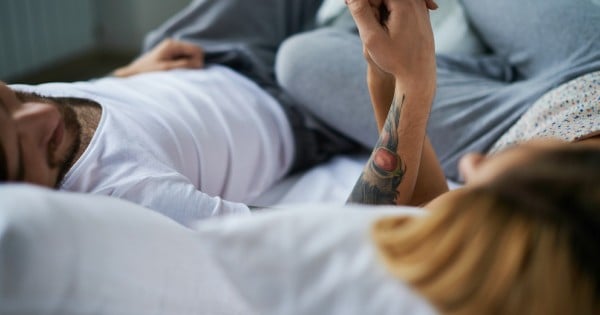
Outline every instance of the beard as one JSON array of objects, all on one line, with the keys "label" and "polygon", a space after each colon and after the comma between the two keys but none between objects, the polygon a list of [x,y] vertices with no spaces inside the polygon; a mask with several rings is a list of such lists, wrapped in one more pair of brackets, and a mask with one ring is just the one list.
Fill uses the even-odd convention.
[{"label": "beard", "polygon": [[81,99],[65,98],[53,98],[52,101],[56,103],[64,120],[65,128],[66,132],[72,134],[74,139],[69,146],[65,155],[62,159],[56,155],[56,152],[48,152],[47,157],[47,162],[49,167],[59,169],[57,180],[54,187],[58,189],[67,173],[71,168],[74,165],[77,154],[81,148],[81,134],[82,126],[73,107],[76,104],[80,104]]},{"label": "beard", "polygon": [[69,134],[73,135],[73,141],[69,145],[64,155],[60,156],[57,154],[56,149],[52,145],[48,149],[46,159],[47,165],[52,169],[58,169],[58,176],[55,184],[55,188],[59,188],[65,176],[75,163],[82,146],[82,122],[79,118],[75,108],[84,106],[101,107],[98,103],[87,99],[68,97],[52,97],[42,96],[36,93],[22,92],[15,92],[18,98],[22,101],[28,101],[41,102],[55,106],[58,110],[65,126],[65,132]]}]

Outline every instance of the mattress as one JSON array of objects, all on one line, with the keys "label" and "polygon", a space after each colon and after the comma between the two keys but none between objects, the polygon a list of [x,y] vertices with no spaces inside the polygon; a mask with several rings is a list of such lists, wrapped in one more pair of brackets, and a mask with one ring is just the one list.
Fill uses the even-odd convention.
[{"label": "mattress", "polygon": [[[304,172],[286,177],[263,194],[252,203],[252,206],[261,207],[283,207],[300,205],[305,204],[318,204],[341,205],[345,204],[368,159],[368,155],[340,155],[333,158],[326,163],[314,167]],[[450,189],[454,189],[458,188],[462,185],[448,180],[448,185]]]}]

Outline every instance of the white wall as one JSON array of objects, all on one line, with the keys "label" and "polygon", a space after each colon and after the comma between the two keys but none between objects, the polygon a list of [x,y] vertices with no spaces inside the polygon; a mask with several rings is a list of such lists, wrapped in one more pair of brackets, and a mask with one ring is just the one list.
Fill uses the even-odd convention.
[{"label": "white wall", "polygon": [[190,0],[97,0],[97,24],[99,28],[99,43],[101,48],[113,51],[130,53],[139,51],[145,34],[161,24],[167,19],[184,7],[189,4]]}]

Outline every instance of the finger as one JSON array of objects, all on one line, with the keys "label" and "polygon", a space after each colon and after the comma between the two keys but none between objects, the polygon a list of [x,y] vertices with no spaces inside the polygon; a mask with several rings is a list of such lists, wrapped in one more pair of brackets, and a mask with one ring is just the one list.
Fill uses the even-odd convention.
[{"label": "finger", "polygon": [[204,53],[202,49],[198,46],[194,44],[188,43],[189,42],[178,41],[177,43],[176,52],[177,50],[177,55],[181,56],[185,56],[190,58],[199,59],[203,59]]},{"label": "finger", "polygon": [[436,0],[425,0],[428,8],[430,10],[435,10],[439,8],[438,4],[434,1]]},{"label": "finger", "polygon": [[385,32],[380,23],[371,5],[369,0],[346,0],[349,9],[356,23],[359,30],[359,33],[364,43],[368,45],[373,40],[385,34]]},{"label": "finger", "polygon": [[195,69],[200,68],[204,65],[196,59],[181,58],[176,60],[170,61],[165,62],[161,64],[161,70],[185,69]]},{"label": "finger", "polygon": [[193,44],[177,40],[171,39],[165,39],[157,48],[157,53],[158,58],[162,61],[167,61],[171,59],[176,60],[182,58],[194,58],[203,59],[203,50],[199,47]]},{"label": "finger", "polygon": [[372,58],[369,51],[366,46],[363,45],[363,55],[367,63],[367,64],[371,65],[373,62]]}]

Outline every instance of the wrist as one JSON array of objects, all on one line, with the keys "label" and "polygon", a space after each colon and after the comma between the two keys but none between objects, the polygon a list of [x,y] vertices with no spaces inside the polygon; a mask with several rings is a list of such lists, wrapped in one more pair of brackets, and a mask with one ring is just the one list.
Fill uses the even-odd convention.
[{"label": "wrist", "polygon": [[415,76],[411,77],[402,76],[402,77],[395,76],[395,94],[402,94],[411,95],[411,98],[419,99],[425,101],[432,102],[435,94],[436,85],[436,81],[435,76],[427,76],[419,77]]},{"label": "wrist", "polygon": [[437,70],[435,57],[432,53],[431,57],[424,55],[410,63],[408,67],[401,67],[396,71],[391,74],[395,79],[397,85],[402,86],[409,92],[422,94],[435,93],[437,74]]},{"label": "wrist", "polygon": [[431,84],[431,82],[425,82],[419,80],[415,81],[396,81],[394,93],[395,93],[395,99],[399,99],[403,100],[404,113],[406,121],[410,121],[412,126],[426,125],[428,120],[435,93],[435,84]]}]

